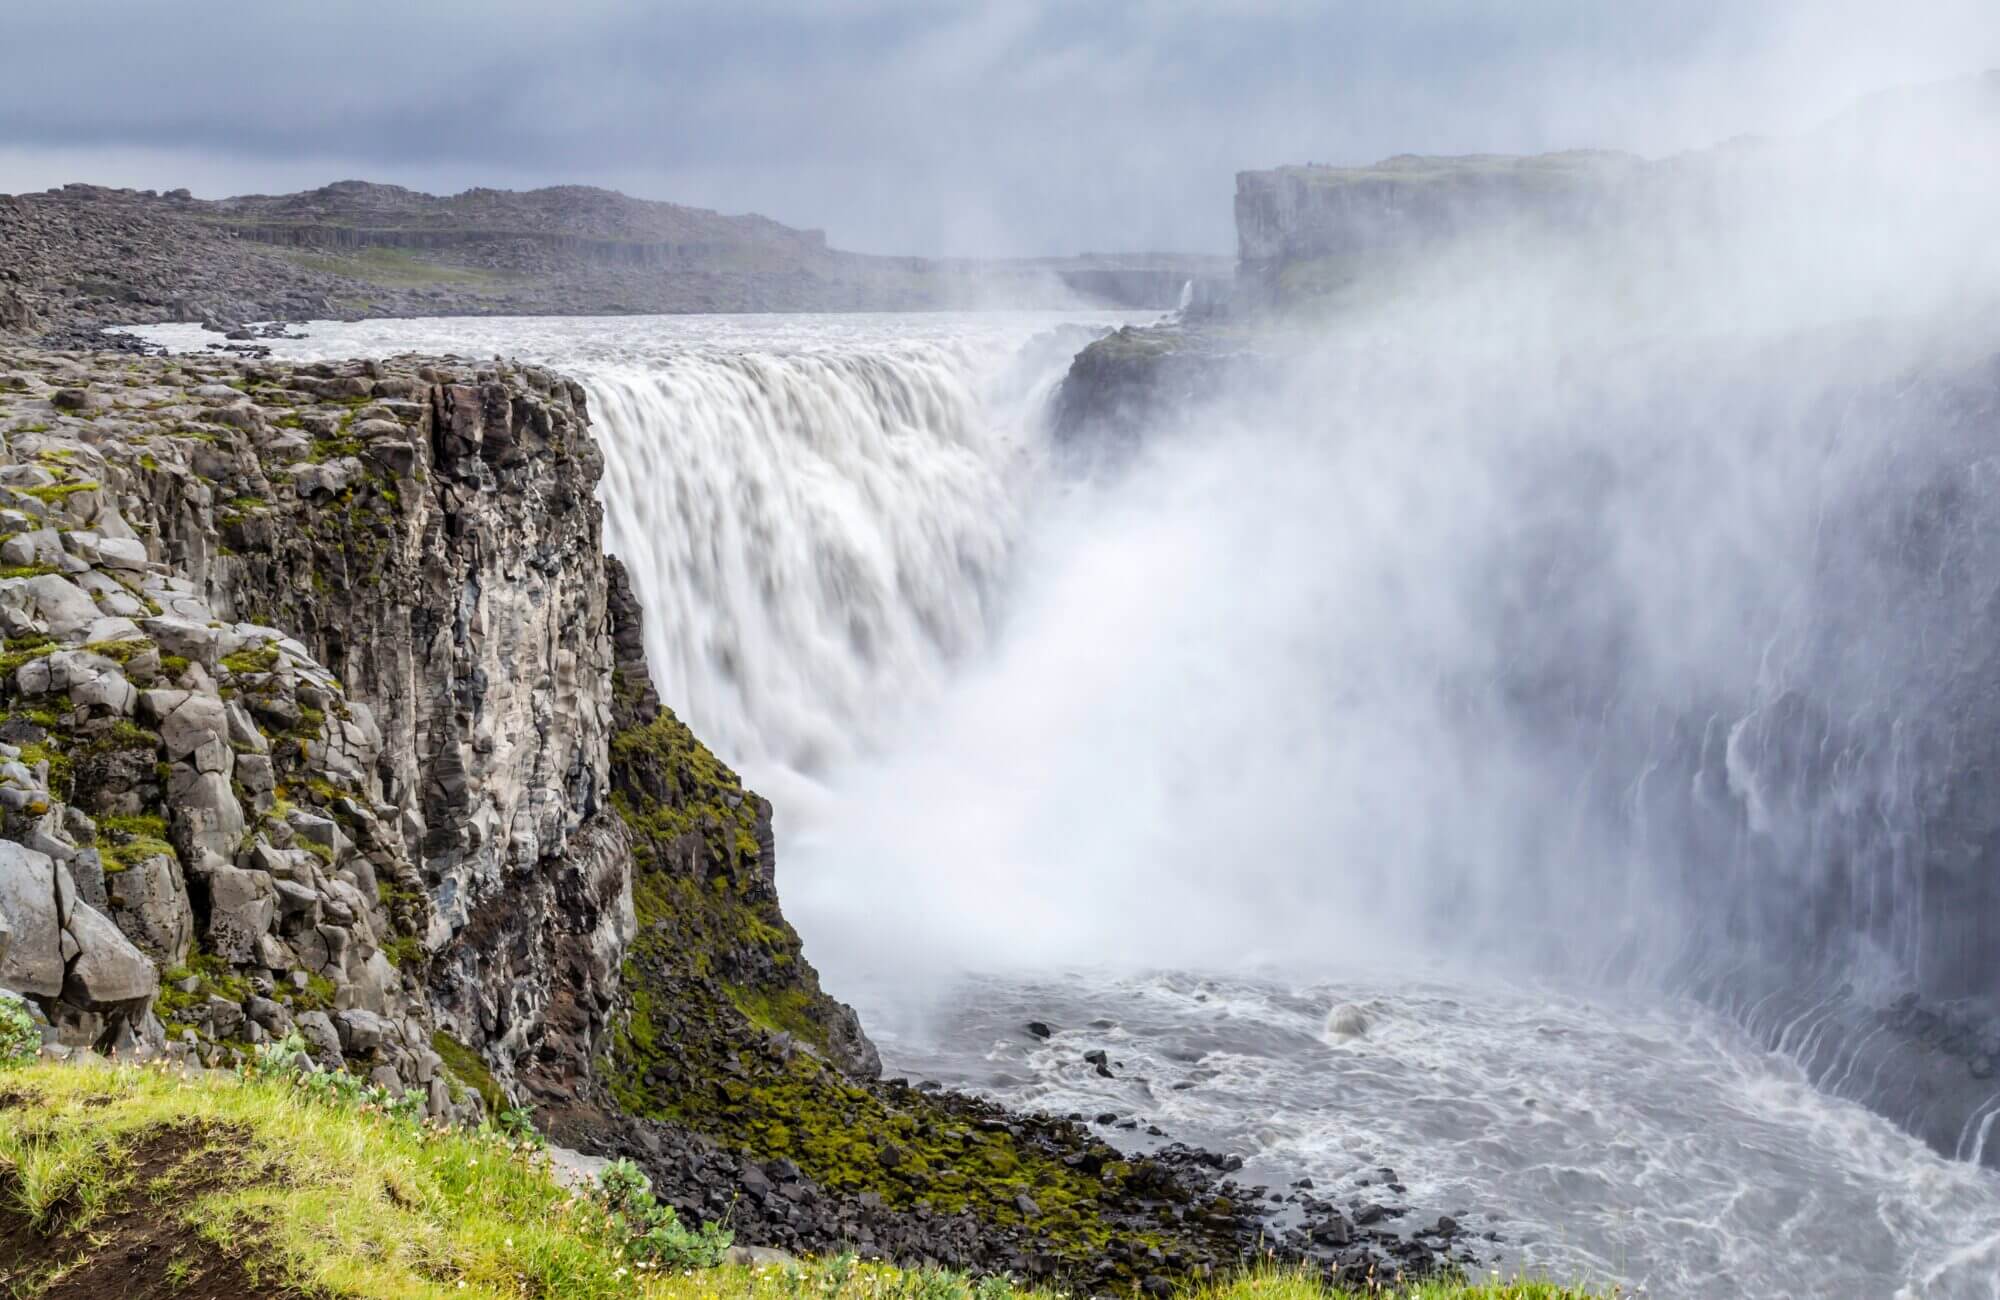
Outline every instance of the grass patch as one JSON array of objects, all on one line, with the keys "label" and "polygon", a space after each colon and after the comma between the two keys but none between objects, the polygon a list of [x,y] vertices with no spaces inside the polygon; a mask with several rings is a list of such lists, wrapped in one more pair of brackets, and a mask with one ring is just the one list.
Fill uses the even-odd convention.
[{"label": "grass patch", "polygon": [[268,642],[252,647],[244,648],[222,658],[220,662],[222,668],[231,673],[246,674],[271,672],[276,666],[280,652],[274,644]]},{"label": "grass patch", "polygon": [[167,839],[168,828],[164,818],[151,815],[106,816],[97,820],[99,840],[97,845],[104,869],[109,875],[125,871],[152,857],[163,856],[178,860],[178,855]]},{"label": "grass patch", "polygon": [[96,480],[83,480],[75,482],[52,484],[46,486],[16,489],[48,505],[57,505],[78,493],[96,490],[100,485]]},{"label": "grass patch", "polygon": [[[493,1131],[439,1130],[368,1108],[333,1103],[289,1082],[215,1074],[187,1076],[166,1068],[36,1064],[5,1073],[11,1104],[0,1112],[0,1166],[9,1187],[5,1214],[63,1234],[62,1251],[81,1254],[80,1269],[122,1255],[124,1242],[114,1233],[95,1240],[89,1229],[135,1207],[236,1254],[257,1298],[290,1293],[397,1300],[481,1300],[533,1296],[580,1300],[1013,1300],[1054,1300],[1049,1294],[933,1270],[901,1270],[844,1256],[787,1267],[647,1268],[635,1262],[630,1229],[599,1198],[574,1195],[555,1181],[538,1150]],[[1184,1292],[1184,1300],[1358,1300],[1363,1293],[1332,1289],[1302,1271],[1263,1269]],[[1441,1282],[1367,1291],[1374,1300],[1588,1300],[1589,1293],[1541,1281]],[[187,1156],[141,1180],[133,1154],[177,1139]]]},{"label": "grass patch", "polygon": [[[4,652],[0,652],[0,679],[10,679],[19,668],[30,661],[47,656],[61,647],[53,638],[45,634],[31,634],[20,637],[6,639]],[[8,571],[7,576],[15,576],[12,571]]]},{"label": "grass patch", "polygon": [[432,1035],[432,1048],[442,1059],[452,1082],[478,1093],[486,1103],[489,1114],[497,1115],[507,1108],[507,1100],[496,1079],[476,1052],[445,1031],[439,1030]]},{"label": "grass patch", "polygon": [[123,667],[133,659],[148,651],[156,648],[153,642],[143,637],[121,640],[97,642],[86,645],[85,650],[111,660]]}]

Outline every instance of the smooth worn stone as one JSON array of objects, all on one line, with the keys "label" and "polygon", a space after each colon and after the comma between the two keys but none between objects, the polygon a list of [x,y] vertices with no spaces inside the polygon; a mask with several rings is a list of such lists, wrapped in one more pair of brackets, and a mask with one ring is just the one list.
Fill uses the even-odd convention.
[{"label": "smooth worn stone", "polygon": [[47,997],[61,993],[65,974],[62,946],[64,930],[58,904],[54,860],[11,841],[0,840],[0,912],[6,915],[11,936],[4,956],[0,958],[0,987]]},{"label": "smooth worn stone", "polygon": [[62,991],[66,1000],[92,1009],[104,1009],[136,1000],[150,1001],[159,988],[158,971],[153,962],[127,939],[117,925],[86,904],[80,903],[73,909],[68,929],[81,949],[70,965]]}]

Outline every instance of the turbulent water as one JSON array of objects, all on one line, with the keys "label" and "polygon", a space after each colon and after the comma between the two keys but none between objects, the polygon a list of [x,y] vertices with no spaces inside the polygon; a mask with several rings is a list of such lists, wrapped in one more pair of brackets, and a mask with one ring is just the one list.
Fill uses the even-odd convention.
[{"label": "turbulent water", "polygon": [[[604,491],[612,547],[632,566],[663,696],[780,805],[782,892],[831,988],[857,1003],[892,1067],[1058,1112],[1113,1113],[1245,1156],[1251,1175],[1412,1206],[1411,1226],[1451,1212],[1485,1233],[1499,1265],[1630,1284],[1661,1296],[2000,1296],[2000,1176],[1933,1150],[1842,1096],[1874,1060],[1836,1043],[1812,1005],[1727,1017],[1676,996],[1538,984],[1520,956],[1607,934],[1628,953],[1674,930],[1583,826],[1590,782],[1625,779],[1608,757],[1572,768],[1566,730],[1524,737],[1485,718],[1460,680],[1521,680],[1546,648],[1512,613],[1588,593],[1515,491],[1555,442],[1492,448],[1457,436],[1472,400],[1408,404],[1392,371],[1346,379],[1341,403],[1397,436],[1371,439],[1274,427],[1164,445],[1125,472],[1078,476],[1064,469],[1036,415],[1092,318],[917,316],[428,321],[319,325],[275,348],[296,357],[418,350],[545,359],[585,382],[609,459]],[[1659,564],[1646,539],[1702,509],[1731,527],[1670,555],[1685,571],[1645,571],[1661,645],[1772,676],[1772,645],[1739,654],[1742,618],[1713,596],[1757,594],[1728,574],[1754,543],[1769,583],[1800,586],[1784,546],[1819,527],[1786,501],[1701,501],[1718,479],[1699,465],[1648,479],[1649,496],[1606,505],[1632,529],[1601,539],[1605,565]],[[1751,727],[1729,733],[1729,788],[1762,792]],[[1495,548],[1551,560],[1527,575],[1466,564]],[[1705,449],[1678,443],[1618,452],[1677,466]],[[1358,1008],[1366,1034],[1329,1033],[1336,1007]],[[1081,1060],[1095,1046],[1123,1063],[1108,1081]],[[206,341],[175,326],[153,332],[179,347]],[[1031,1018],[1059,1028],[1046,1044],[1021,1031]]]}]

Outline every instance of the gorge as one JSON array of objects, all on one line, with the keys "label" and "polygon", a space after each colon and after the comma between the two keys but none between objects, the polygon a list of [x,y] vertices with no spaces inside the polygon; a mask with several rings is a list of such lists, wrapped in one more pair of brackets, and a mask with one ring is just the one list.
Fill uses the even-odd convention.
[{"label": "gorge", "polygon": [[1650,1294],[2000,1296],[2000,881],[1991,613],[2000,578],[1991,442],[2000,411],[2000,193],[1966,161],[1992,156],[1992,77],[1807,137],[1672,158],[1423,159],[1240,176],[1240,291],[1188,293],[1184,310],[310,320],[222,356],[196,321],[135,327],[164,357],[0,346],[6,697],[1,982],[31,996],[53,1042],[225,1065],[296,1029],[316,1056],[462,1120],[528,1106],[553,1138],[591,1158],[632,1157],[689,1217],[729,1220],[745,1245],[880,1254],[1093,1289],[1161,1293],[1274,1246],[1350,1282],[1455,1262],[1640,1287]]}]

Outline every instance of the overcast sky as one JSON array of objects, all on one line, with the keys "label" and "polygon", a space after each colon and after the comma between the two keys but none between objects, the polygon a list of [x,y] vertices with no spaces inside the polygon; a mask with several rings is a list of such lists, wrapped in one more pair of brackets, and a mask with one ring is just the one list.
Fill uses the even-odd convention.
[{"label": "overcast sky", "polygon": [[1000,254],[1155,248],[1231,252],[1233,172],[1291,161],[1367,162],[1398,152],[1534,151],[1586,145],[1665,153],[1741,133],[1797,130],[1870,90],[2000,67],[2000,0],[1216,0],[733,0],[703,4],[552,0],[0,0],[0,192],[32,190],[74,180],[222,194],[295,190],[354,176],[447,193],[473,185],[601,184],[652,197],[825,228],[835,245],[879,253]]}]

